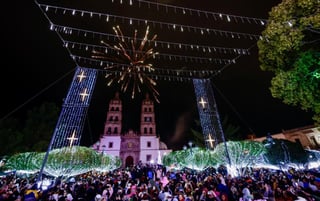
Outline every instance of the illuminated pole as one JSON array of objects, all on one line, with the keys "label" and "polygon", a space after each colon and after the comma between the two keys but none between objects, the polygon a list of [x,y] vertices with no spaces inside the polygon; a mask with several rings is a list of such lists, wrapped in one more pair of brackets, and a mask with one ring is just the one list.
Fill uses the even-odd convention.
[{"label": "illuminated pole", "polygon": [[210,79],[193,79],[194,88],[197,102],[198,109],[203,135],[204,135],[205,145],[207,149],[213,149],[220,143],[224,143],[227,158],[230,166],[231,162],[229,154],[222,127],[217,107],[215,100],[213,91]]},{"label": "illuminated pole", "polygon": [[76,146],[80,145],[80,141],[84,124],[86,117],[87,111],[94,88],[98,71],[95,69],[91,69],[87,68],[77,67],[70,87],[66,98],[64,101],[61,112],[52,137],[42,163],[41,169],[40,169],[38,177],[38,181],[41,181],[44,168],[48,158],[49,152],[53,149]]}]

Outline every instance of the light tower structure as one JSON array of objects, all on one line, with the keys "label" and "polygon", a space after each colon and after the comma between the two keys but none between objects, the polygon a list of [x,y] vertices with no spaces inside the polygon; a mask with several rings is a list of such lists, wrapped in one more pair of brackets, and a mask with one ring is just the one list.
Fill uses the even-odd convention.
[{"label": "light tower structure", "polygon": [[39,181],[42,180],[42,174],[50,151],[54,149],[65,147],[70,147],[80,145],[81,138],[84,125],[88,108],[90,104],[91,96],[93,92],[96,81],[98,71],[95,69],[85,68],[81,67],[77,67],[71,84],[69,90],[62,106],[62,109],[52,137],[44,158],[40,171],[38,178]]},{"label": "light tower structure", "polygon": [[213,149],[220,143],[224,143],[225,147],[226,154],[230,165],[230,159],[227,147],[223,130],[220,119],[219,114],[214,95],[210,79],[193,79],[193,83],[196,97],[199,115],[200,121],[205,142],[206,149]]}]

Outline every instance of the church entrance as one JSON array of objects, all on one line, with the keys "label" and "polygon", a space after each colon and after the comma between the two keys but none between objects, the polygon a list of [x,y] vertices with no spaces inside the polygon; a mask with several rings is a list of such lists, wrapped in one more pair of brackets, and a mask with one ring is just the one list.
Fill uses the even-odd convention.
[{"label": "church entrance", "polygon": [[132,156],[128,156],[125,161],[125,167],[133,166],[134,162],[133,164],[134,160],[133,162],[133,157]]}]

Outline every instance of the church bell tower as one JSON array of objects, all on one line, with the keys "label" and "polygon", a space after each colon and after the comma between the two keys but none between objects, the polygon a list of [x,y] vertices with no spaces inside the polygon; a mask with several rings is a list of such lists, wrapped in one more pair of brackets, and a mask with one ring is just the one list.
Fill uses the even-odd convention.
[{"label": "church bell tower", "polygon": [[141,135],[155,136],[156,134],[156,126],[155,119],[154,106],[154,102],[150,99],[149,94],[146,94],[146,98],[142,101],[141,112],[141,122],[140,129]]}]

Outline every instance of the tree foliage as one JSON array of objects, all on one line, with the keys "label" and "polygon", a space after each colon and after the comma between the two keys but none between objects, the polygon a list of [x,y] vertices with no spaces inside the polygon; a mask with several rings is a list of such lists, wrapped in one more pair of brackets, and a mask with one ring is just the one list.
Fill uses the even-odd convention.
[{"label": "tree foliage", "polygon": [[[218,144],[218,145],[214,150],[215,157],[218,161],[221,164],[227,166],[229,162],[228,156],[229,156],[231,165],[235,167],[240,169],[240,168],[253,166],[257,163],[262,163],[262,157],[261,157],[266,151],[265,147],[259,142],[252,141],[246,140],[242,140],[244,141],[230,141],[226,142],[226,145],[223,143]],[[227,156],[226,148],[227,146],[228,154]]]},{"label": "tree foliage", "polygon": [[[295,143],[287,140],[279,139],[273,139],[274,143],[270,144],[271,145],[266,146],[267,151],[265,155],[267,162],[273,165],[286,164],[292,163],[299,164],[304,164],[308,162],[308,155],[306,151],[303,148],[301,144]],[[264,144],[268,143],[265,141],[263,141],[263,145]]]},{"label": "tree foliage", "polygon": [[29,173],[33,173],[37,172],[40,168],[41,162],[39,159],[38,154],[40,153],[34,152],[24,152],[26,153],[21,153],[15,154],[9,158],[8,159],[5,164],[5,169],[9,170],[13,170],[18,172]]},{"label": "tree foliage", "polygon": [[26,116],[25,121],[18,120],[13,117],[6,118],[0,121],[0,156],[7,155],[9,156],[18,153],[22,152],[37,151],[45,151],[47,148],[52,135],[58,118],[59,110],[57,106],[53,103],[46,102],[28,111]]},{"label": "tree foliage", "polygon": [[13,118],[8,118],[1,121],[0,122],[0,148],[1,146],[0,152],[0,156],[11,155],[19,152],[20,150],[20,146],[23,142],[23,135],[21,131],[20,124],[20,123],[17,119]]},{"label": "tree foliage", "polygon": [[[102,167],[104,171],[113,170],[121,166],[121,161],[119,158],[104,154],[100,154],[92,149],[87,147],[77,146],[71,147],[65,147],[57,149],[50,151],[45,165],[44,172],[49,175],[56,177],[68,177],[77,175],[88,172],[94,170],[101,170]],[[4,169],[14,171],[26,173],[35,173],[39,171],[43,162],[45,156],[45,152],[27,152],[23,153],[15,154],[8,158],[4,165]]]},{"label": "tree foliage", "polygon": [[34,108],[27,112],[27,117],[23,131],[22,129],[23,135],[23,147],[23,151],[29,151],[27,150],[38,151],[43,151],[47,150],[48,145],[51,138],[58,118],[59,112],[59,108],[53,103],[45,102],[39,106]]},{"label": "tree foliage", "polygon": [[162,160],[164,165],[171,167],[174,167],[178,169],[188,168],[191,169],[198,171],[202,171],[209,167],[213,167],[217,165],[217,161],[213,156],[212,152],[203,148],[197,147],[196,147],[183,150],[182,150],[171,152],[167,155],[164,156]]},{"label": "tree foliage", "polygon": [[258,43],[259,51],[260,69],[274,72],[275,76],[272,80],[270,89],[273,97],[281,99],[286,104],[298,106],[305,110],[311,110],[315,114],[313,118],[316,124],[320,124],[320,58],[319,54],[320,50],[320,4],[318,0],[282,0],[284,1],[271,10],[267,26],[262,35],[262,39]]}]

